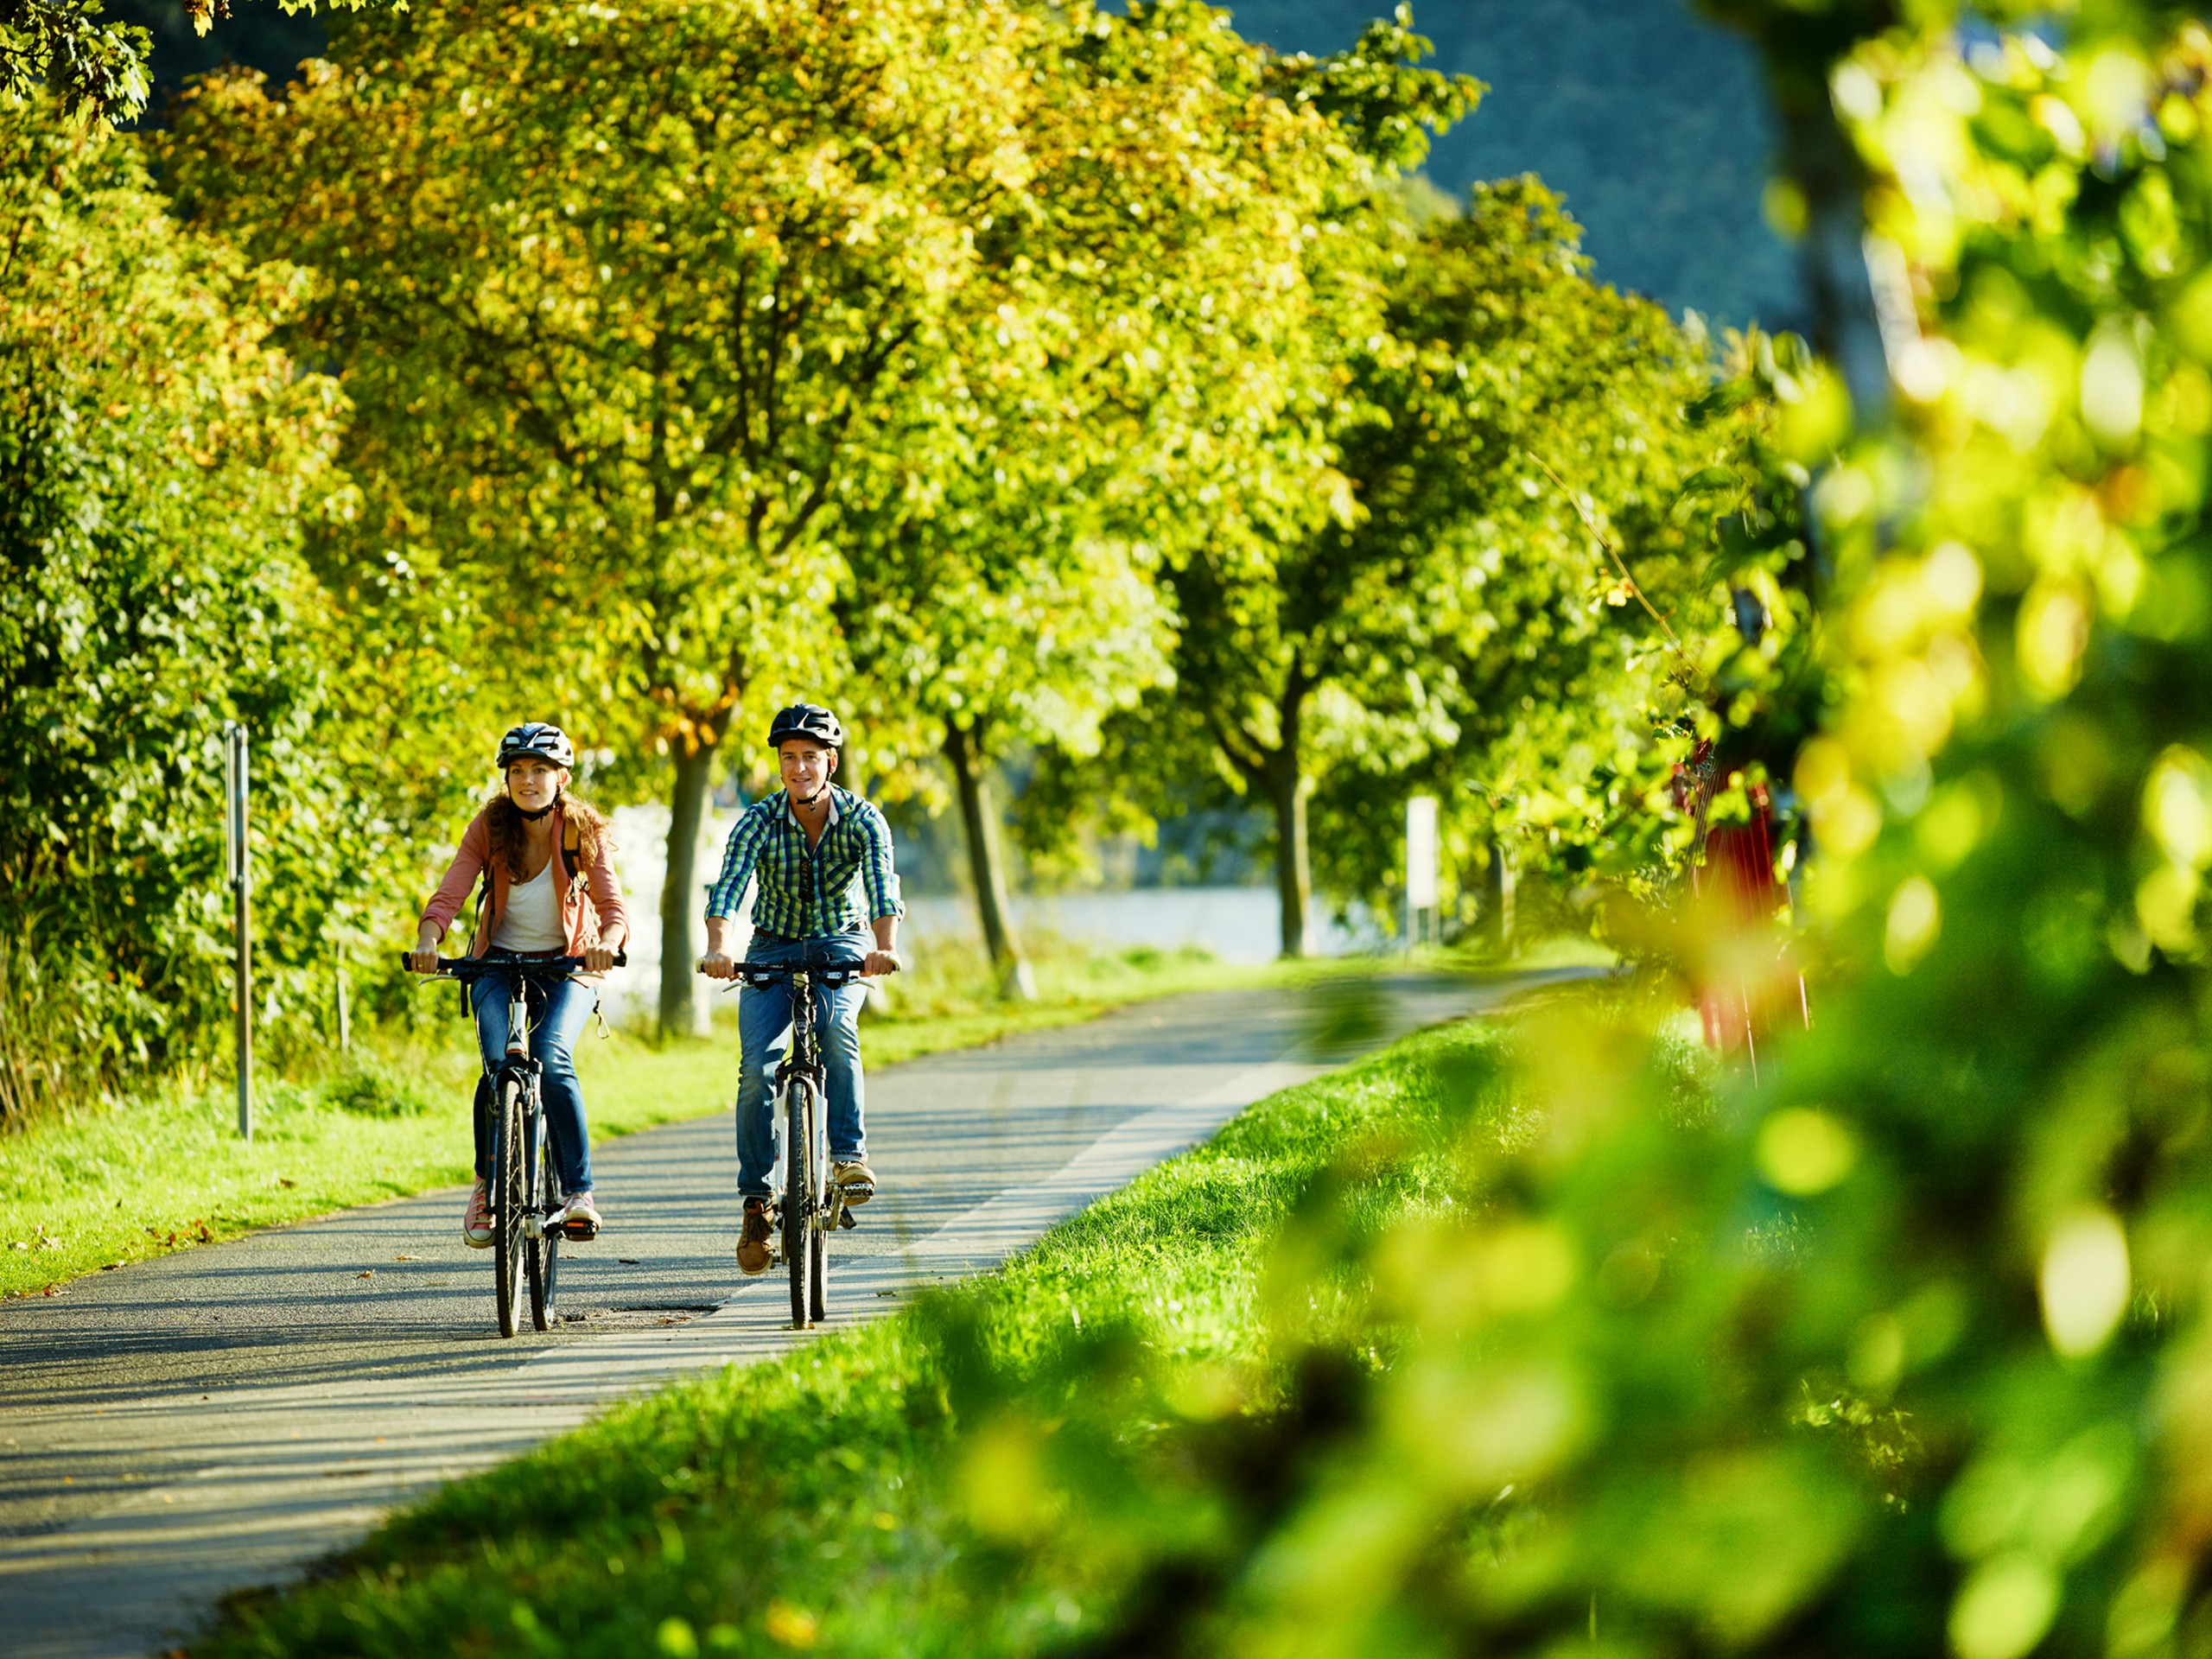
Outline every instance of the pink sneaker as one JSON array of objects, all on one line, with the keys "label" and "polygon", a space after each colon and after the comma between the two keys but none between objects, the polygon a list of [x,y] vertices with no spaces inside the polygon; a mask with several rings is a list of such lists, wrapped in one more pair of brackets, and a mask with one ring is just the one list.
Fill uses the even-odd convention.
[{"label": "pink sneaker", "polygon": [[493,1243],[493,1220],[486,1182],[479,1179],[474,1185],[465,1216],[463,1235],[465,1243],[473,1248],[487,1248]]},{"label": "pink sneaker", "polygon": [[570,1196],[561,1215],[558,1224],[566,1238],[572,1242],[589,1242],[597,1236],[602,1225],[602,1220],[595,1205],[592,1192],[588,1191]]}]

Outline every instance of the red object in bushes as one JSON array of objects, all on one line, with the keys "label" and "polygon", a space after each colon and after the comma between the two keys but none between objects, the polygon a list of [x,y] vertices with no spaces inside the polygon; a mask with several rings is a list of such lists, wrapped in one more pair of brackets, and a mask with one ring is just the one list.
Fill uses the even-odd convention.
[{"label": "red object in bushes", "polygon": [[[1753,816],[1748,823],[1705,826],[1701,857],[1691,870],[1692,895],[1708,920],[1729,931],[1751,936],[1773,931],[1784,894],[1774,874],[1771,797],[1764,784],[1753,784],[1746,791]],[[1721,973],[1698,984],[1696,996],[1706,1043],[1720,1052],[1746,1052],[1756,1069],[1758,1041],[1785,1008],[1809,1027],[1809,1008],[1802,976],[1789,965],[1786,941],[1776,939],[1770,967]],[[1676,769],[1675,791],[1678,803],[1702,820],[1713,791],[1714,770],[1710,743],[1700,743],[1687,766]],[[1740,958],[1741,951],[1717,953]]]}]

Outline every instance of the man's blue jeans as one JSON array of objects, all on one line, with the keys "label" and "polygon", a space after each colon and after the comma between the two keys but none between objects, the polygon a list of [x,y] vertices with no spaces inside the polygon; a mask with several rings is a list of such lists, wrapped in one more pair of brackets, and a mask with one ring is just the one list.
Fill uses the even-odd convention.
[{"label": "man's blue jeans", "polygon": [[[776,1154],[772,1074],[783,1058],[792,1005],[788,984],[763,988],[744,987],[739,993],[741,1071],[735,1112],[741,1198],[769,1198]],[[856,1024],[867,988],[857,982],[833,989],[817,986],[814,994],[816,1027],[823,1065],[829,1143],[833,1161],[848,1161],[865,1157],[864,1089]],[[867,948],[861,935],[842,935],[830,939],[791,940],[756,933],[745,959],[749,965],[765,967],[860,967]]]},{"label": "man's blue jeans", "polygon": [[[573,1047],[598,1002],[594,989],[574,980],[535,980],[532,984],[543,987],[543,999],[533,990],[531,1052],[542,1066],[541,1092],[555,1164],[564,1197],[590,1191],[593,1185],[583,1097],[573,1062]],[[487,1070],[504,1058],[509,1037],[509,1014],[512,975],[486,974],[470,987],[480,1052]],[[491,1178],[490,1111],[480,1109],[476,1116],[476,1172],[480,1180]]]}]

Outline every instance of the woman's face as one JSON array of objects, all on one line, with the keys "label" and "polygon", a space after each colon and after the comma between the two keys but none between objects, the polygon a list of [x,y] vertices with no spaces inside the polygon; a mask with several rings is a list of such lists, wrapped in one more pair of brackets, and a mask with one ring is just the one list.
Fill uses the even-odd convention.
[{"label": "woman's face", "polygon": [[509,798],[524,811],[536,811],[551,804],[571,777],[569,771],[538,758],[523,757],[511,763],[505,774]]}]

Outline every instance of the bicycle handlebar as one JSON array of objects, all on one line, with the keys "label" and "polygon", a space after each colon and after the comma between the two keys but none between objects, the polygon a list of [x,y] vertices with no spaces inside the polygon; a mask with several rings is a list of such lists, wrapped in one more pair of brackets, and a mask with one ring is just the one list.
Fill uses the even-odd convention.
[{"label": "bicycle handlebar", "polygon": [[834,967],[787,967],[757,965],[741,963],[734,964],[735,982],[760,988],[788,982],[796,974],[805,974],[813,985],[832,988],[851,984],[867,977],[861,967],[856,964]]},{"label": "bicycle handlebar", "polygon": [[[535,974],[569,976],[591,970],[583,957],[524,957],[496,960],[474,957],[441,958],[436,968],[424,976],[449,978],[464,982],[471,982],[492,972],[518,969]],[[613,967],[627,965],[627,952],[617,951],[613,957]],[[403,968],[407,968],[411,951],[399,953]]]}]

